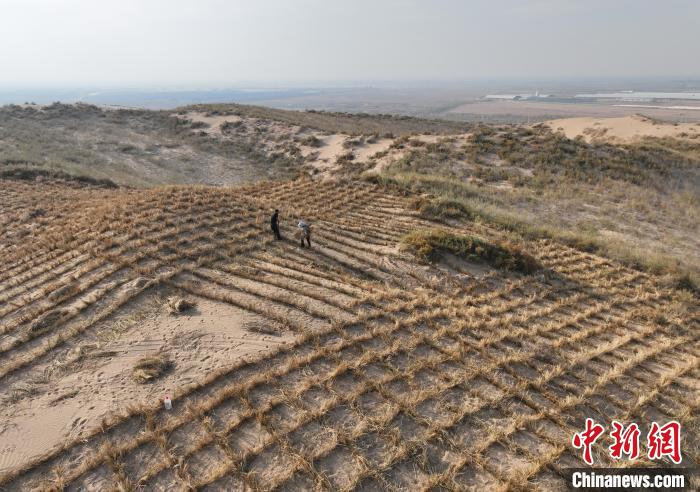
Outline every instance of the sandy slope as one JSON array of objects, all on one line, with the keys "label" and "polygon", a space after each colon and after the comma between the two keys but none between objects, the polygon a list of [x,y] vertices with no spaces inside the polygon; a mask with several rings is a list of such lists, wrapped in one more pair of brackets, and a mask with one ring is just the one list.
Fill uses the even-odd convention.
[{"label": "sandy slope", "polygon": [[355,150],[356,157],[359,162],[366,162],[372,157],[376,155],[377,153],[387,151],[392,143],[393,143],[393,139],[379,139],[375,142],[366,144],[360,147]]},{"label": "sandy slope", "polygon": [[205,123],[210,126],[203,129],[206,133],[215,135],[221,132],[221,128],[224,123],[235,123],[244,120],[240,117],[235,115],[221,115],[215,116],[209,115],[199,112],[189,112],[184,115],[184,118],[191,119],[192,121]]},{"label": "sandy slope", "polygon": [[700,125],[693,123],[663,123],[638,115],[613,118],[604,118],[586,117],[559,119],[549,121],[545,123],[555,131],[561,129],[569,139],[581,135],[589,142],[594,139],[599,139],[613,141],[630,142],[637,141],[645,137],[700,138]]},{"label": "sandy slope", "polygon": [[[36,387],[36,393],[4,408],[0,415],[0,473],[47,452],[68,439],[79,437],[84,430],[98,426],[105,416],[135,402],[158,400],[175,389],[206,376],[209,372],[234,363],[241,359],[272,351],[296,338],[291,334],[270,334],[251,331],[248,327],[257,327],[270,321],[235,307],[198,298],[198,305],[192,312],[176,316],[161,312],[145,321],[136,321],[124,331],[110,329],[109,340],[102,342],[86,340],[76,358],[66,354],[64,364],[52,373],[58,376],[48,385]],[[138,385],[131,380],[131,372],[134,365],[140,358],[161,353],[174,361],[174,367],[167,375],[150,384]],[[109,323],[113,329],[119,323]]]},{"label": "sandy slope", "polygon": [[[398,246],[406,232],[444,226],[419,216],[412,196],[399,195],[361,181],[327,183],[304,180],[259,183],[241,188],[183,187],[106,191],[103,208],[95,209],[93,194],[86,191],[84,201],[70,188],[64,208],[31,237],[38,249],[26,252],[27,238],[1,236],[0,300],[13,302],[0,307],[0,398],[15,401],[0,408],[0,490],[429,490],[439,484],[450,490],[564,490],[566,469],[582,466],[579,452],[571,447],[571,437],[591,414],[603,422],[632,417],[643,423],[677,418],[683,424],[685,466],[696,466],[699,343],[696,299],[668,288],[659,279],[551,241],[528,242],[524,247],[544,268],[530,276],[448,257],[444,265],[423,264]],[[279,202],[289,216],[299,210],[314,225],[313,248],[302,248],[294,241],[274,241],[267,226],[267,211]],[[36,200],[58,189],[2,181],[0,211],[31,211]],[[147,386],[128,379],[135,359],[159,351],[167,352],[176,364],[172,371]],[[176,317],[162,313],[162,298],[174,292],[198,299],[196,311]],[[35,317],[83,302],[84,308],[45,331],[33,329]],[[500,242],[501,233],[475,221],[452,225],[454,231]],[[59,251],[46,239],[75,230],[75,239]],[[164,410],[159,398],[171,389],[176,395],[172,410]],[[81,281],[66,299],[60,295],[70,278]],[[99,417],[112,408],[122,417],[102,423]],[[13,397],[15,387],[23,382],[35,391]],[[124,293],[116,285],[135,276],[133,287]],[[39,451],[50,453],[41,462],[31,459]],[[93,250],[94,263],[78,263]],[[149,256],[121,265],[146,250]],[[283,235],[292,236],[287,222],[282,223]],[[103,231],[91,227],[95,222],[108,225]]]},{"label": "sandy slope", "polygon": [[[395,140],[391,138],[380,138],[370,143],[363,142],[358,145],[347,147],[343,144],[354,138],[345,134],[323,132],[275,121],[256,118],[244,118],[234,115],[219,115],[213,116],[206,113],[192,111],[182,115],[175,116],[207,124],[207,128],[194,130],[203,131],[214,137],[222,137],[222,126],[226,123],[240,123],[239,127],[230,131],[247,133],[252,128],[264,129],[269,145],[268,152],[288,152],[288,145],[297,147],[308,164],[321,173],[325,173],[339,167],[337,161],[340,156],[352,152],[354,157],[351,162],[358,164],[367,162],[378,153],[387,151]],[[308,136],[315,136],[320,142],[318,148],[302,144],[299,139]],[[440,137],[435,135],[421,135],[416,138],[429,142],[434,142]]]},{"label": "sandy slope", "polygon": [[[278,121],[260,118],[241,117],[236,115],[215,115],[199,111],[190,111],[184,114],[176,114],[172,116],[206,124],[206,128],[194,128],[194,132],[204,132],[214,138],[228,139],[234,133],[239,136],[264,135],[263,139],[265,151],[272,155],[282,153],[292,157],[299,154],[303,157],[304,164],[308,165],[315,176],[328,177],[345,166],[363,168],[365,164],[373,163],[369,173],[379,172],[407,154],[410,147],[405,145],[393,146],[400,138],[379,137],[375,134],[353,135],[342,133],[331,133]],[[414,134],[409,138],[429,144],[435,144],[446,138],[450,139],[455,147],[468,143],[469,133],[459,133],[454,135]],[[306,140],[313,136],[318,140],[315,146]],[[224,123],[234,123],[235,125],[224,130]],[[351,153],[352,159],[341,159]]]}]

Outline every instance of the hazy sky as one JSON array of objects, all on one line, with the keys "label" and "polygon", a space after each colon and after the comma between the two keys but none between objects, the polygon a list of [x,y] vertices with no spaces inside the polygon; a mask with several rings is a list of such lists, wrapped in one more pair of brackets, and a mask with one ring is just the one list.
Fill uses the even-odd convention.
[{"label": "hazy sky", "polygon": [[282,84],[291,82],[310,83],[351,80],[362,81],[412,79],[435,80],[516,77],[700,76],[700,0],[309,0],[0,0],[0,85],[165,85],[230,86],[251,83]]}]

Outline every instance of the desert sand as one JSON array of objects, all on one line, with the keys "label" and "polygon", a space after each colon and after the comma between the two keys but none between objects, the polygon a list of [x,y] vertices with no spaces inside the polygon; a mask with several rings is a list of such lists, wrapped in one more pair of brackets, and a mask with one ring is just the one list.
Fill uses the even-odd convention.
[{"label": "desert sand", "polygon": [[[694,423],[699,355],[696,301],[666,287],[655,277],[545,239],[526,244],[538,270],[518,273],[455,256],[427,265],[399,246],[406,232],[444,230],[444,224],[422,217],[413,207],[414,199],[361,181],[327,183],[304,180],[265,182],[237,188],[174,187],[106,192],[88,187],[81,190],[51,182],[2,182],[7,212],[17,213],[17,231],[33,223],[31,249],[21,235],[3,236],[0,294],[3,298],[0,358],[0,395],[3,399],[0,486],[10,490],[140,488],[147,490],[406,489],[564,489],[564,469],[583,463],[569,442],[586,417],[603,415],[646,422],[680,416],[687,443],[697,442]],[[272,239],[267,222],[270,208],[284,202],[282,233],[291,238],[294,212],[301,212],[314,226],[311,249]],[[139,384],[130,375],[141,356],[167,355],[174,367],[149,383]],[[464,222],[453,229],[498,244],[502,234],[484,224]],[[168,295],[196,300],[193,310],[173,315],[162,310]],[[24,213],[49,192],[58,198],[40,219]],[[35,324],[46,313],[63,313],[48,326]],[[162,397],[171,394],[174,407],[165,410]],[[687,451],[690,464],[695,456],[692,443]],[[51,242],[58,229],[64,242]]]},{"label": "desert sand", "polygon": [[[246,358],[257,358],[293,341],[296,337],[291,333],[280,332],[276,325],[261,317],[232,306],[195,298],[197,305],[187,312],[173,316],[164,310],[160,295],[146,304],[135,299],[136,305],[93,336],[85,338],[70,351],[62,351],[51,360],[39,365],[31,373],[22,375],[22,382],[12,384],[17,378],[5,382],[12,385],[17,403],[10,405],[5,400],[0,417],[0,475],[18,465],[46,453],[68,440],[79,439],[83,431],[99,426],[103,418],[129,405],[161,400],[178,388],[201,379],[211,372],[224,368]],[[163,377],[150,384],[135,384],[132,378],[132,368],[142,358],[155,355],[166,356],[174,365]],[[33,375],[45,375],[49,384],[31,383]]]},{"label": "desert sand", "polygon": [[658,121],[639,115],[611,118],[584,117],[551,120],[545,123],[555,131],[560,130],[569,138],[581,136],[590,142],[594,139],[630,143],[638,141],[646,137],[653,137],[662,138],[666,137],[691,139],[700,138],[700,124],[692,123],[670,123]]}]

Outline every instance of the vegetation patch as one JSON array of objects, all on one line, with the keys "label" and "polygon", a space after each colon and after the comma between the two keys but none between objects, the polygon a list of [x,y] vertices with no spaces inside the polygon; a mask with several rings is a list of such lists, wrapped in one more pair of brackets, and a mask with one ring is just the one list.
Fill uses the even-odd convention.
[{"label": "vegetation patch", "polygon": [[[687,250],[676,250],[667,241],[642,244],[628,227],[629,215],[641,216],[658,228],[686,230],[689,236],[696,230],[698,205],[695,193],[674,192],[672,183],[667,184],[669,190],[658,192],[648,188],[630,188],[630,183],[607,180],[595,187],[585,184],[563,180],[555,186],[542,189],[524,188],[506,192],[429,171],[425,172],[403,172],[390,169],[381,175],[368,176],[364,179],[404,195],[420,194],[412,204],[425,219],[447,222],[480,222],[512,234],[518,239],[551,239],[583,251],[614,259],[626,266],[650,273],[668,276],[673,286],[700,293],[700,265],[694,252]],[[606,212],[607,225],[590,212],[598,209],[588,207],[589,202],[600,209],[612,210],[618,216]],[[582,214],[595,220],[593,227],[581,227],[577,218]],[[623,230],[627,236],[600,233],[601,229]],[[697,178],[691,173],[684,178],[684,183],[690,184]]]},{"label": "vegetation patch", "polygon": [[395,136],[407,136],[417,133],[449,134],[466,132],[474,126],[469,123],[439,119],[425,119],[399,115],[335,112],[330,112],[317,110],[295,111],[248,105],[228,104],[200,104],[187,106],[178,109],[183,114],[192,111],[199,111],[208,113],[213,116],[226,115],[235,115],[244,118],[257,118],[278,121],[285,123],[332,133],[345,133],[350,135],[373,134],[384,135],[386,139]]},{"label": "vegetation patch", "polygon": [[476,237],[451,233],[443,229],[417,230],[403,237],[402,243],[406,247],[414,251],[420,258],[435,261],[440,258],[441,252],[448,252],[471,261],[484,262],[494,267],[510,271],[517,271],[523,273],[532,273],[538,270],[540,266],[535,258],[516,245],[511,243],[493,244]]},{"label": "vegetation patch", "polygon": [[446,198],[434,198],[422,197],[414,201],[413,206],[420,211],[422,217],[432,220],[460,219],[473,220],[478,217],[478,213],[472,208],[462,201]]},{"label": "vegetation patch", "polygon": [[340,164],[346,163],[354,160],[355,159],[355,155],[352,151],[348,151],[348,152],[342,154],[337,157],[336,160],[337,163]]},{"label": "vegetation patch", "polygon": [[55,171],[37,168],[20,168],[14,167],[0,171],[0,178],[8,179],[25,180],[30,181],[39,178],[46,178],[79,183],[81,184],[104,188],[118,188],[118,185],[109,179],[98,179],[87,176],[75,175],[60,171]]},{"label": "vegetation patch", "polygon": [[[233,132],[233,122],[217,137],[204,129],[210,124],[184,117],[174,117],[172,111],[154,111],[142,109],[127,109],[109,110],[86,104],[71,105],[58,103],[37,109],[14,106],[0,106],[0,172],[10,171],[2,176],[17,179],[32,179],[38,175],[35,169],[61,173],[72,176],[85,176],[95,180],[94,184],[113,187],[114,183],[131,186],[192,183],[221,184],[250,180],[271,175],[290,178],[294,176],[300,159],[290,155],[273,155],[275,149],[269,146],[269,136],[245,130],[243,125]],[[82,181],[87,178],[73,178]]]}]

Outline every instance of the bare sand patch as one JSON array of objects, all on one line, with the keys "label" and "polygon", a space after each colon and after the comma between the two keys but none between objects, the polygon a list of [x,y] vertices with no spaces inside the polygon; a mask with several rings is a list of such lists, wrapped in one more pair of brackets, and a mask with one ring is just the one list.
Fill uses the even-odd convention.
[{"label": "bare sand patch", "polygon": [[208,127],[200,129],[210,134],[221,133],[221,128],[224,123],[234,123],[242,121],[244,119],[236,115],[211,115],[200,112],[189,112],[184,115],[176,115],[179,117],[192,120],[193,122],[205,123]]},{"label": "bare sand patch", "polygon": [[405,156],[409,152],[405,149],[391,149],[387,154],[375,160],[375,163],[373,167],[367,171],[367,174],[378,174],[386,169],[393,163]]},{"label": "bare sand patch", "polygon": [[321,145],[318,149],[318,156],[311,164],[316,166],[314,167],[323,168],[333,167],[338,156],[347,152],[348,150],[344,149],[343,145],[347,138],[347,136],[338,134],[333,134],[327,136],[321,137]]},{"label": "bare sand patch", "polygon": [[356,160],[359,162],[366,162],[372,157],[376,155],[377,153],[387,151],[392,143],[393,143],[393,139],[383,138],[376,141],[377,142],[366,143],[356,149]]},{"label": "bare sand patch", "polygon": [[[24,394],[3,392],[4,399],[22,397],[11,405],[5,400],[0,415],[0,472],[6,472],[57,447],[60,443],[80,437],[83,433],[100,424],[104,417],[123,408],[126,403],[135,404],[160,400],[177,388],[202,379],[215,370],[236,364],[243,358],[256,358],[294,340],[293,334],[259,329],[270,324],[269,320],[227,304],[214,302],[206,299],[197,299],[197,306],[183,314],[171,315],[165,309],[154,318],[135,325],[109,342],[87,347],[62,375],[34,387],[27,384]],[[140,359],[160,354],[165,356],[174,364],[163,376],[147,384],[139,384],[132,379],[132,370]]]},{"label": "bare sand patch", "polygon": [[654,120],[638,115],[613,118],[584,117],[559,119],[549,121],[545,124],[555,131],[560,130],[569,138],[581,136],[587,141],[598,140],[629,142],[639,141],[645,137],[652,137],[663,138],[667,137],[678,138],[691,138],[700,133],[700,129],[695,123],[667,123]]},{"label": "bare sand patch", "polygon": [[[405,157],[411,150],[410,146],[404,145],[400,147],[391,147],[395,140],[383,150],[384,154],[377,157],[377,153],[375,153],[374,166],[365,172],[368,174],[379,174],[387,168],[393,163]],[[452,135],[415,135],[410,138],[428,144],[448,143],[454,150],[469,144],[469,138],[472,133],[461,133]]]},{"label": "bare sand patch", "polygon": [[355,165],[365,163],[379,153],[389,151],[394,139],[384,138],[378,139],[369,143],[363,141],[357,145],[349,146],[346,144],[352,137],[341,134],[332,134],[328,135],[315,135],[320,142],[318,147],[310,147],[306,146],[302,148],[302,154],[308,158],[308,163],[313,167],[323,173],[339,168],[341,165],[338,161],[345,155],[352,154],[352,159],[347,160],[351,165]]},{"label": "bare sand patch", "polygon": [[437,143],[437,142],[445,137],[441,135],[418,135],[414,137],[412,137],[423,142],[428,143]]}]

